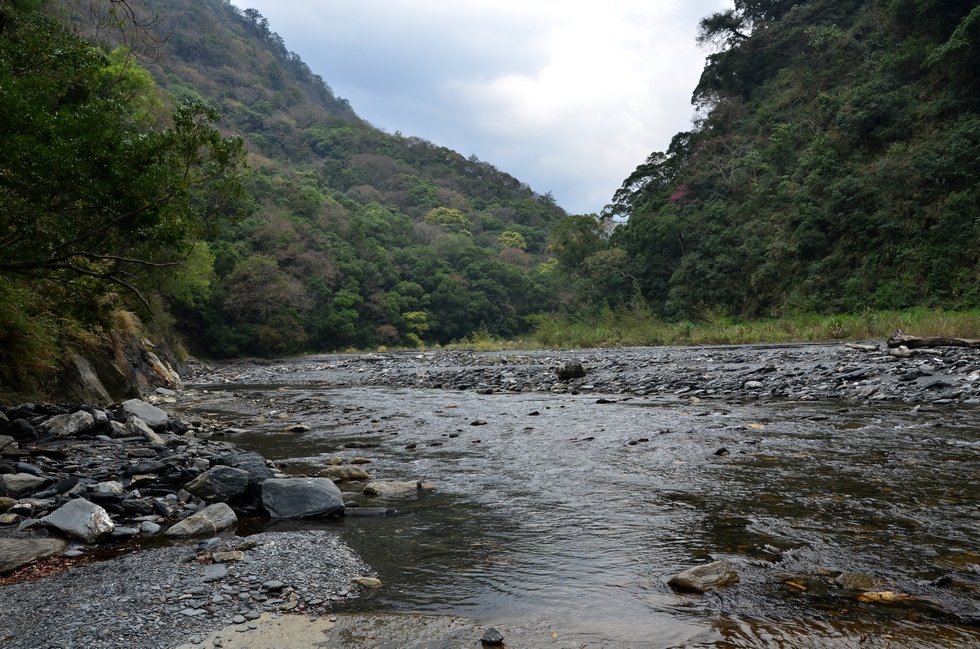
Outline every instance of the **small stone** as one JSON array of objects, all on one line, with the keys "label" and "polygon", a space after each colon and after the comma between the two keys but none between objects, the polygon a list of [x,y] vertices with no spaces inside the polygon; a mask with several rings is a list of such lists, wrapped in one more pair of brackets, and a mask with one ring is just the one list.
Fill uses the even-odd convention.
[{"label": "small stone", "polygon": [[358,576],[351,579],[351,582],[359,585],[365,588],[372,589],[376,589],[380,588],[382,584],[380,580],[376,578]]},{"label": "small stone", "polygon": [[180,611],[180,613],[186,616],[191,617],[195,617],[204,615],[208,612],[203,609],[197,609],[185,608]]},{"label": "small stone", "polygon": [[478,419],[470,423],[471,426],[478,426],[487,425],[488,422],[484,420],[480,419]]},{"label": "small stone", "polygon": [[272,592],[277,592],[282,590],[286,585],[284,582],[276,580],[271,580],[263,583],[261,586]]},{"label": "small stone", "polygon": [[203,579],[205,583],[211,583],[225,578],[228,573],[227,567],[223,564],[211,564],[205,568],[205,573]]},{"label": "small stone", "polygon": [[843,573],[835,579],[835,583],[842,588],[859,591],[869,591],[874,589],[879,585],[879,581],[871,575],[860,573]]},{"label": "small stone", "polygon": [[245,616],[240,615],[236,615],[232,618],[232,622],[235,624],[244,624],[246,620]]},{"label": "small stone", "polygon": [[140,528],[141,532],[148,535],[152,535],[157,533],[161,530],[161,526],[151,521],[142,521],[140,524]]},{"label": "small stone", "polygon": [[235,550],[236,551],[221,551],[212,553],[212,557],[213,561],[220,563],[240,562],[240,561],[244,560],[245,556],[244,552]]},{"label": "small stone", "polygon": [[686,570],[671,578],[667,584],[676,590],[686,592],[703,593],[710,590],[721,589],[739,582],[740,578],[736,571],[728,564],[723,561],[714,562]]},{"label": "small stone", "polygon": [[504,636],[499,630],[494,627],[489,627],[481,638],[481,643],[485,646],[499,646],[503,645]]}]

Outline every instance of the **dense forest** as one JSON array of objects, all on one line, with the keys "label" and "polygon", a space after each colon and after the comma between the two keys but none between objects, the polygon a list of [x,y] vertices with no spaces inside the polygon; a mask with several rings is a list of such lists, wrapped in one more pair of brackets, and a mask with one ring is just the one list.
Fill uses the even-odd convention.
[{"label": "dense forest", "polygon": [[218,127],[243,137],[250,165],[241,213],[207,241],[213,269],[208,296],[170,305],[182,328],[195,332],[199,351],[212,356],[262,355],[451,341],[483,328],[502,337],[529,332],[540,309],[559,303],[554,282],[540,266],[552,223],[565,214],[548,194],[541,195],[491,165],[417,138],[385,133],[365,122],[292,52],[258,12],[215,0],[144,0],[132,8],[159,17],[158,32],[170,35],[160,57],[146,66],[174,100],[205,100],[223,115]]},{"label": "dense forest", "polygon": [[63,361],[63,350],[90,347],[128,311],[135,311],[157,339],[206,357],[267,356],[387,345],[409,347],[460,340],[479,332],[504,338],[527,335],[547,313],[580,314],[629,306],[668,320],[768,317],[804,313],[834,314],[920,306],[961,309],[980,308],[980,3],[961,0],[744,0],[701,20],[699,42],[710,54],[694,95],[695,125],[637,167],[601,214],[568,216],[553,200],[493,166],[415,137],[386,133],[367,123],[288,47],[258,12],[218,0],[0,0],[0,309],[0,388],[36,385]]},{"label": "dense forest", "polygon": [[532,330],[536,315],[564,300],[555,263],[545,263],[549,230],[564,214],[549,193],[540,194],[493,166],[418,138],[385,133],[367,123],[292,51],[255,10],[242,10],[222,0],[149,0],[46,3],[29,1],[3,4],[0,28],[2,103],[0,206],[3,218],[0,301],[9,306],[3,315],[4,381],[15,383],[57,362],[59,345],[84,345],[92,333],[109,328],[116,309],[135,309],[155,333],[205,356],[274,355],[387,345],[409,346],[460,339],[478,330],[511,337]]},{"label": "dense forest", "polygon": [[[626,180],[601,218],[573,217],[559,228],[559,260],[579,275],[582,292],[624,303],[642,296],[660,316],[669,318],[766,317],[808,312],[841,313],[920,306],[961,309],[980,306],[980,2],[964,0],[735,0],[734,8],[702,19],[699,41],[712,52],[692,97],[699,115],[692,131],[676,134],[666,152],[655,152]],[[600,221],[627,218],[608,238]]]}]

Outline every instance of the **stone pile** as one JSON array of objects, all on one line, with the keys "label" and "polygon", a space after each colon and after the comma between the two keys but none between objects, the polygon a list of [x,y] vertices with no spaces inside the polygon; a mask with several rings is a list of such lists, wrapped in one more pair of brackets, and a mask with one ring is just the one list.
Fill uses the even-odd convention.
[{"label": "stone pile", "polygon": [[[237,525],[239,516],[267,513],[275,518],[305,518],[341,515],[345,509],[341,493],[331,480],[287,478],[273,471],[259,454],[237,450],[231,443],[200,438],[194,423],[168,417],[167,413],[144,401],[130,400],[113,410],[82,406],[22,405],[0,409],[0,537],[64,538],[77,544],[68,549],[69,555],[80,553],[84,548],[103,541],[120,541],[163,534],[172,538],[212,536]],[[0,542],[0,564],[6,572],[50,553],[51,544],[35,544],[33,552]]]}]

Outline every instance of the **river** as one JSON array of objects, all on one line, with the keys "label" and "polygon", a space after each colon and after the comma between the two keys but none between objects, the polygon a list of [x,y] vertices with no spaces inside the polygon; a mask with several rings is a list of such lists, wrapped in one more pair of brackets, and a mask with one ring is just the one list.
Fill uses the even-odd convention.
[{"label": "river", "polygon": [[[358,493],[364,483],[341,484],[351,501],[395,509],[391,515],[318,522],[254,524],[255,531],[317,526],[335,531],[376,570],[385,587],[357,603],[358,610],[459,615],[487,624],[547,624],[563,646],[621,648],[730,647],[980,647],[980,509],[980,435],[975,406],[917,407],[906,403],[764,400],[660,394],[642,396],[426,389],[377,386],[327,386],[308,381],[269,383],[228,383],[191,386],[176,410],[187,417],[246,428],[227,438],[278,462],[286,474],[315,476],[331,458],[365,457],[374,479],[419,480],[432,485],[408,496],[379,498]],[[713,560],[727,560],[742,577],[738,586],[702,595],[677,595],[666,583],[678,571]],[[835,578],[845,572],[874,580],[869,594],[842,588]],[[300,419],[310,430],[284,433],[285,424]]]}]

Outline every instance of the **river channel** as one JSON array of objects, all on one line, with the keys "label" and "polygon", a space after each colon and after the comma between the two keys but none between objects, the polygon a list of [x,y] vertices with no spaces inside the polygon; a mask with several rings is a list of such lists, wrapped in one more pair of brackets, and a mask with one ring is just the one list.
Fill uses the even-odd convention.
[{"label": "river channel", "polygon": [[[737,647],[980,647],[980,434],[976,406],[916,407],[906,403],[685,398],[681,395],[636,396],[530,392],[482,394],[473,391],[360,386],[333,387],[303,382],[268,384],[231,383],[189,386],[174,413],[246,429],[225,438],[279,463],[284,473],[315,475],[333,458],[365,457],[374,480],[421,480],[432,485],[408,496],[379,498],[358,493],[363,483],[342,483],[351,501],[395,510],[389,515],[303,523],[257,523],[254,531],[314,527],[333,530],[376,570],[385,587],[355,604],[361,611],[460,615],[490,625],[548,624],[557,646],[600,648]],[[666,581],[681,570],[714,560],[728,561],[742,577],[737,586],[703,595],[677,595]],[[834,579],[842,573],[860,573],[875,580],[870,595],[841,587]],[[286,416],[310,427],[304,432],[284,432]]]}]

